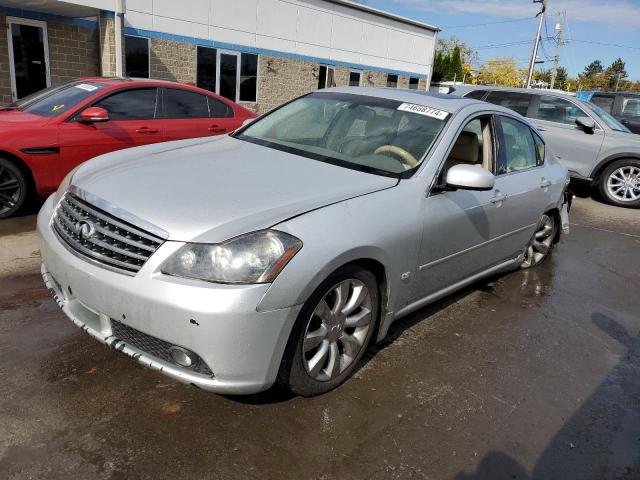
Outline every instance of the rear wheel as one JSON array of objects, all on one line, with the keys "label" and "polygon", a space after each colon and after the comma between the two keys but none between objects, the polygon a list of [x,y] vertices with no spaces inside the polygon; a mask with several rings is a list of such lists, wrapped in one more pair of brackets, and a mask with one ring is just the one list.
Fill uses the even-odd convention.
[{"label": "rear wheel", "polygon": [[602,197],[610,204],[623,207],[634,208],[640,208],[640,160],[632,159],[624,159],[611,163],[601,174],[599,184],[599,190]]},{"label": "rear wheel", "polygon": [[534,235],[524,253],[525,257],[520,267],[525,269],[534,267],[543,263],[550,254],[553,248],[557,230],[557,224],[553,215],[548,214],[544,214],[539,222]]},{"label": "rear wheel", "polygon": [[27,196],[27,184],[24,176],[18,167],[4,158],[0,158],[0,219],[7,218],[15,214],[25,203]]},{"label": "rear wheel", "polygon": [[305,304],[297,320],[288,343],[278,376],[279,383],[295,393],[304,396],[311,396],[324,393],[338,386],[350,377],[367,348],[376,329],[379,309],[379,295],[376,277],[370,272],[354,266],[345,268],[330,276],[314,293]]}]

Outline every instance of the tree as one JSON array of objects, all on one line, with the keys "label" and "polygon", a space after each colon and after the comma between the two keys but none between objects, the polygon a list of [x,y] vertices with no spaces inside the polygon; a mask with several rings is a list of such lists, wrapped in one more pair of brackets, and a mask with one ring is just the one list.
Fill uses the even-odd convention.
[{"label": "tree", "polygon": [[566,88],[568,79],[568,73],[565,67],[558,67],[557,71],[556,76],[555,88],[563,90]]},{"label": "tree", "polygon": [[449,57],[449,75],[453,76],[453,80],[462,81],[464,77],[464,71],[460,47],[456,46],[453,50]]},{"label": "tree", "polygon": [[602,73],[603,73],[604,69],[600,60],[595,60],[585,67],[583,74],[580,75],[588,78],[592,78]]},{"label": "tree", "polygon": [[448,39],[438,39],[436,47],[436,50],[441,52],[446,55],[451,55],[456,47],[460,49],[461,59],[463,64],[468,64],[472,67],[479,65],[479,55],[477,51],[470,48],[456,36],[453,36]]},{"label": "tree", "polygon": [[620,80],[626,79],[628,77],[627,73],[625,69],[626,64],[621,58],[617,58],[604,72],[604,76],[608,79],[608,87],[611,89],[618,87]]},{"label": "tree", "polygon": [[514,87],[518,87],[522,85],[525,72],[518,68],[516,59],[512,57],[502,57],[489,60],[481,67],[478,77],[478,83],[483,84],[496,85]]}]

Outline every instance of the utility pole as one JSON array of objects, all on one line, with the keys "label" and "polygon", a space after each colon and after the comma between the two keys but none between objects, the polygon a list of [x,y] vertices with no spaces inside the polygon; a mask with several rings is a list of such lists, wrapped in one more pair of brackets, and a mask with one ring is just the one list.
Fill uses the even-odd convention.
[{"label": "utility pole", "polygon": [[554,64],[551,76],[550,89],[554,88],[557,76],[559,66],[561,46],[563,45],[563,37],[566,19],[566,11],[562,11],[564,12],[560,12],[560,21],[555,28],[557,32],[556,39],[556,53],[554,59]]},{"label": "utility pole", "polygon": [[540,41],[541,31],[542,27],[547,6],[547,0],[533,0],[533,3],[541,3],[542,5],[541,11],[535,17],[539,17],[539,21],[536,36],[534,40],[532,54],[530,62],[526,85],[526,88],[531,88],[531,83],[536,62],[537,54]]}]

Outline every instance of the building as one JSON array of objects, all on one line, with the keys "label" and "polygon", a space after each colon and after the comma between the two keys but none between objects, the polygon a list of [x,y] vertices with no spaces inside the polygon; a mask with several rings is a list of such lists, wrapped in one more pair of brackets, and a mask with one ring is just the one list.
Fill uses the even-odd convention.
[{"label": "building", "polygon": [[0,101],[4,104],[49,86],[54,86],[80,76],[118,76],[145,77],[191,83],[209,89],[261,113],[303,93],[333,85],[385,86],[427,90],[431,73],[438,28],[346,0],[126,0],[44,0],[0,0],[0,22],[8,26],[0,31]]}]

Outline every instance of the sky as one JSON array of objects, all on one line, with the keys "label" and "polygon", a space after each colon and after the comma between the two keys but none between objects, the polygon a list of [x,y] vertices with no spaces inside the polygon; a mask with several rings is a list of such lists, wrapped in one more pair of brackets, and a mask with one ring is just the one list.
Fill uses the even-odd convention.
[{"label": "sky", "polygon": [[[536,14],[540,9],[540,4],[535,4],[530,0],[363,0],[367,5],[440,27],[439,38],[458,37],[469,46],[477,50],[482,61],[492,58],[508,56],[516,58],[520,67],[527,67],[537,26]],[[560,62],[573,77],[583,71],[585,66],[598,58],[605,67],[620,56],[626,63],[626,69],[631,80],[640,80],[640,0],[548,0],[546,27],[549,36],[555,36],[554,28],[559,19],[558,12],[566,11],[567,26],[564,36],[570,41],[561,47]],[[542,42],[542,47],[538,55],[539,60],[552,59],[555,54],[554,40]],[[552,68],[552,61],[547,61],[536,68]],[[543,38],[548,36],[543,25]]]}]

